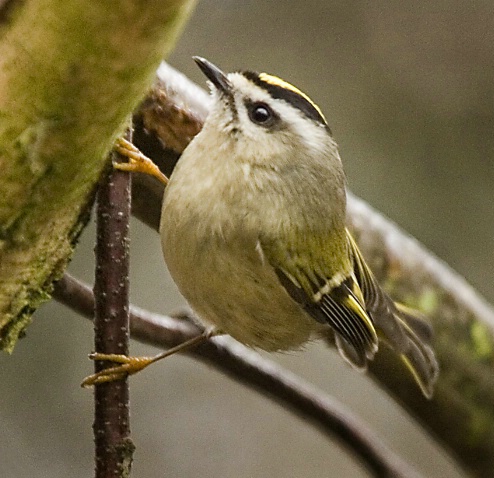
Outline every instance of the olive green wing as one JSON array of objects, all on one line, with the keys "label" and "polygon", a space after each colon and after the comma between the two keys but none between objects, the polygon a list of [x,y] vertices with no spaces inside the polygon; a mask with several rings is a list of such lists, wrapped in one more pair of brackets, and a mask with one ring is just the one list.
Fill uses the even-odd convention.
[{"label": "olive green wing", "polygon": [[[341,355],[357,368],[365,368],[368,360],[372,359],[378,347],[378,338],[385,341],[400,357],[410,371],[426,397],[430,398],[438,375],[439,367],[432,346],[432,329],[425,318],[418,312],[395,302],[383,291],[365,261],[350,233],[346,230],[345,254],[340,250],[338,256],[343,265],[338,272],[331,273],[330,269],[337,270],[334,264],[328,268],[324,258],[328,251],[307,257],[286,249],[279,244],[261,245],[263,254],[274,269],[280,282],[291,298],[317,322],[329,325],[335,332],[336,344]],[[312,245],[306,249],[314,252],[317,248]],[[345,267],[345,258],[350,261]]]},{"label": "olive green wing", "polygon": [[[342,356],[357,368],[365,368],[368,359],[372,359],[378,347],[378,338],[371,317],[366,313],[361,292],[354,276],[341,274],[337,277],[324,275],[325,264],[314,264],[314,257],[302,259],[300,255],[286,250],[280,251],[280,244],[276,245],[277,249],[271,245],[262,248],[264,256],[273,268],[281,284],[292,299],[298,303],[305,312],[315,320],[320,323],[329,325],[335,333],[336,343]],[[313,264],[312,268],[308,269],[306,264]]]}]

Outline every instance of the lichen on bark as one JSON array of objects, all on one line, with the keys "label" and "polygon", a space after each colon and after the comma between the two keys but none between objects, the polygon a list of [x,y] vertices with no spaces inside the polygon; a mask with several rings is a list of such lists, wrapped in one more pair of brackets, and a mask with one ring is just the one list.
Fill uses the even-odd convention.
[{"label": "lichen on bark", "polygon": [[60,277],[71,255],[74,244],[87,219],[96,184],[105,165],[107,155],[129,116],[149,87],[161,58],[169,52],[195,1],[191,0],[120,0],[112,2],[92,2],[90,9],[84,0],[26,0],[8,8],[10,14],[3,19],[0,34],[0,200],[0,348],[10,352],[39,304],[48,299],[53,281]]}]

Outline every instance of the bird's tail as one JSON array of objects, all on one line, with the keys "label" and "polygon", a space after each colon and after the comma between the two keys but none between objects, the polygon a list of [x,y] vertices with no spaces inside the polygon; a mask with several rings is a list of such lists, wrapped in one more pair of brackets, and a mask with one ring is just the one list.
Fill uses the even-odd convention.
[{"label": "bird's tail", "polygon": [[433,394],[433,388],[438,376],[439,370],[438,364],[432,346],[433,333],[432,329],[418,311],[409,308],[399,303],[395,303],[396,311],[394,315],[402,328],[407,342],[401,347],[394,347],[392,341],[387,337],[389,344],[400,356],[400,357],[412,374],[426,397],[430,399]]},{"label": "bird's tail", "polygon": [[361,290],[366,309],[372,318],[380,339],[387,343],[400,357],[409,369],[426,397],[431,399],[433,392],[433,388],[438,376],[439,368],[432,346],[433,331],[426,318],[419,312],[393,301],[381,288],[367,265],[351,235],[348,234],[354,265],[354,270],[357,282]]}]

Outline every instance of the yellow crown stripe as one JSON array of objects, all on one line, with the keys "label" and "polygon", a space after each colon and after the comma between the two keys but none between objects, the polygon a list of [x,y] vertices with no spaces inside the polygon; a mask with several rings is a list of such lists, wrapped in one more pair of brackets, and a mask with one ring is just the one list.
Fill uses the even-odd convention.
[{"label": "yellow crown stripe", "polygon": [[301,96],[313,106],[324,120],[327,122],[325,117],[318,105],[313,102],[309,97],[295,86],[276,76],[265,73],[259,73],[259,79],[267,83],[272,85],[281,87],[291,91]]}]

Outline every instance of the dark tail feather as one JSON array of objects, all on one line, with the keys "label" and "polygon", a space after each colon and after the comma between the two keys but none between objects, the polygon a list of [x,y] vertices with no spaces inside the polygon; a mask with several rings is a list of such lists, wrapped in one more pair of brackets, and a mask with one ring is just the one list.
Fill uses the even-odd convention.
[{"label": "dark tail feather", "polygon": [[416,335],[424,341],[424,342],[431,343],[433,339],[433,331],[426,318],[419,311],[410,308],[400,303],[395,303],[395,307],[397,308],[400,318],[414,331]]},{"label": "dark tail feather", "polygon": [[433,388],[438,376],[439,370],[439,366],[431,345],[433,333],[431,328],[425,320],[421,318],[419,313],[400,304],[395,303],[397,312],[395,315],[403,329],[408,340],[405,348],[397,350],[401,358],[413,375],[426,397],[430,399],[433,394]]},{"label": "dark tail feather", "polygon": [[363,296],[366,308],[373,320],[380,338],[387,342],[400,357],[410,370],[426,397],[431,399],[433,392],[433,388],[438,376],[439,367],[432,348],[432,329],[425,318],[418,312],[395,302],[381,289],[372,273],[368,267],[351,235],[347,232],[349,244],[353,258],[355,275]]}]

